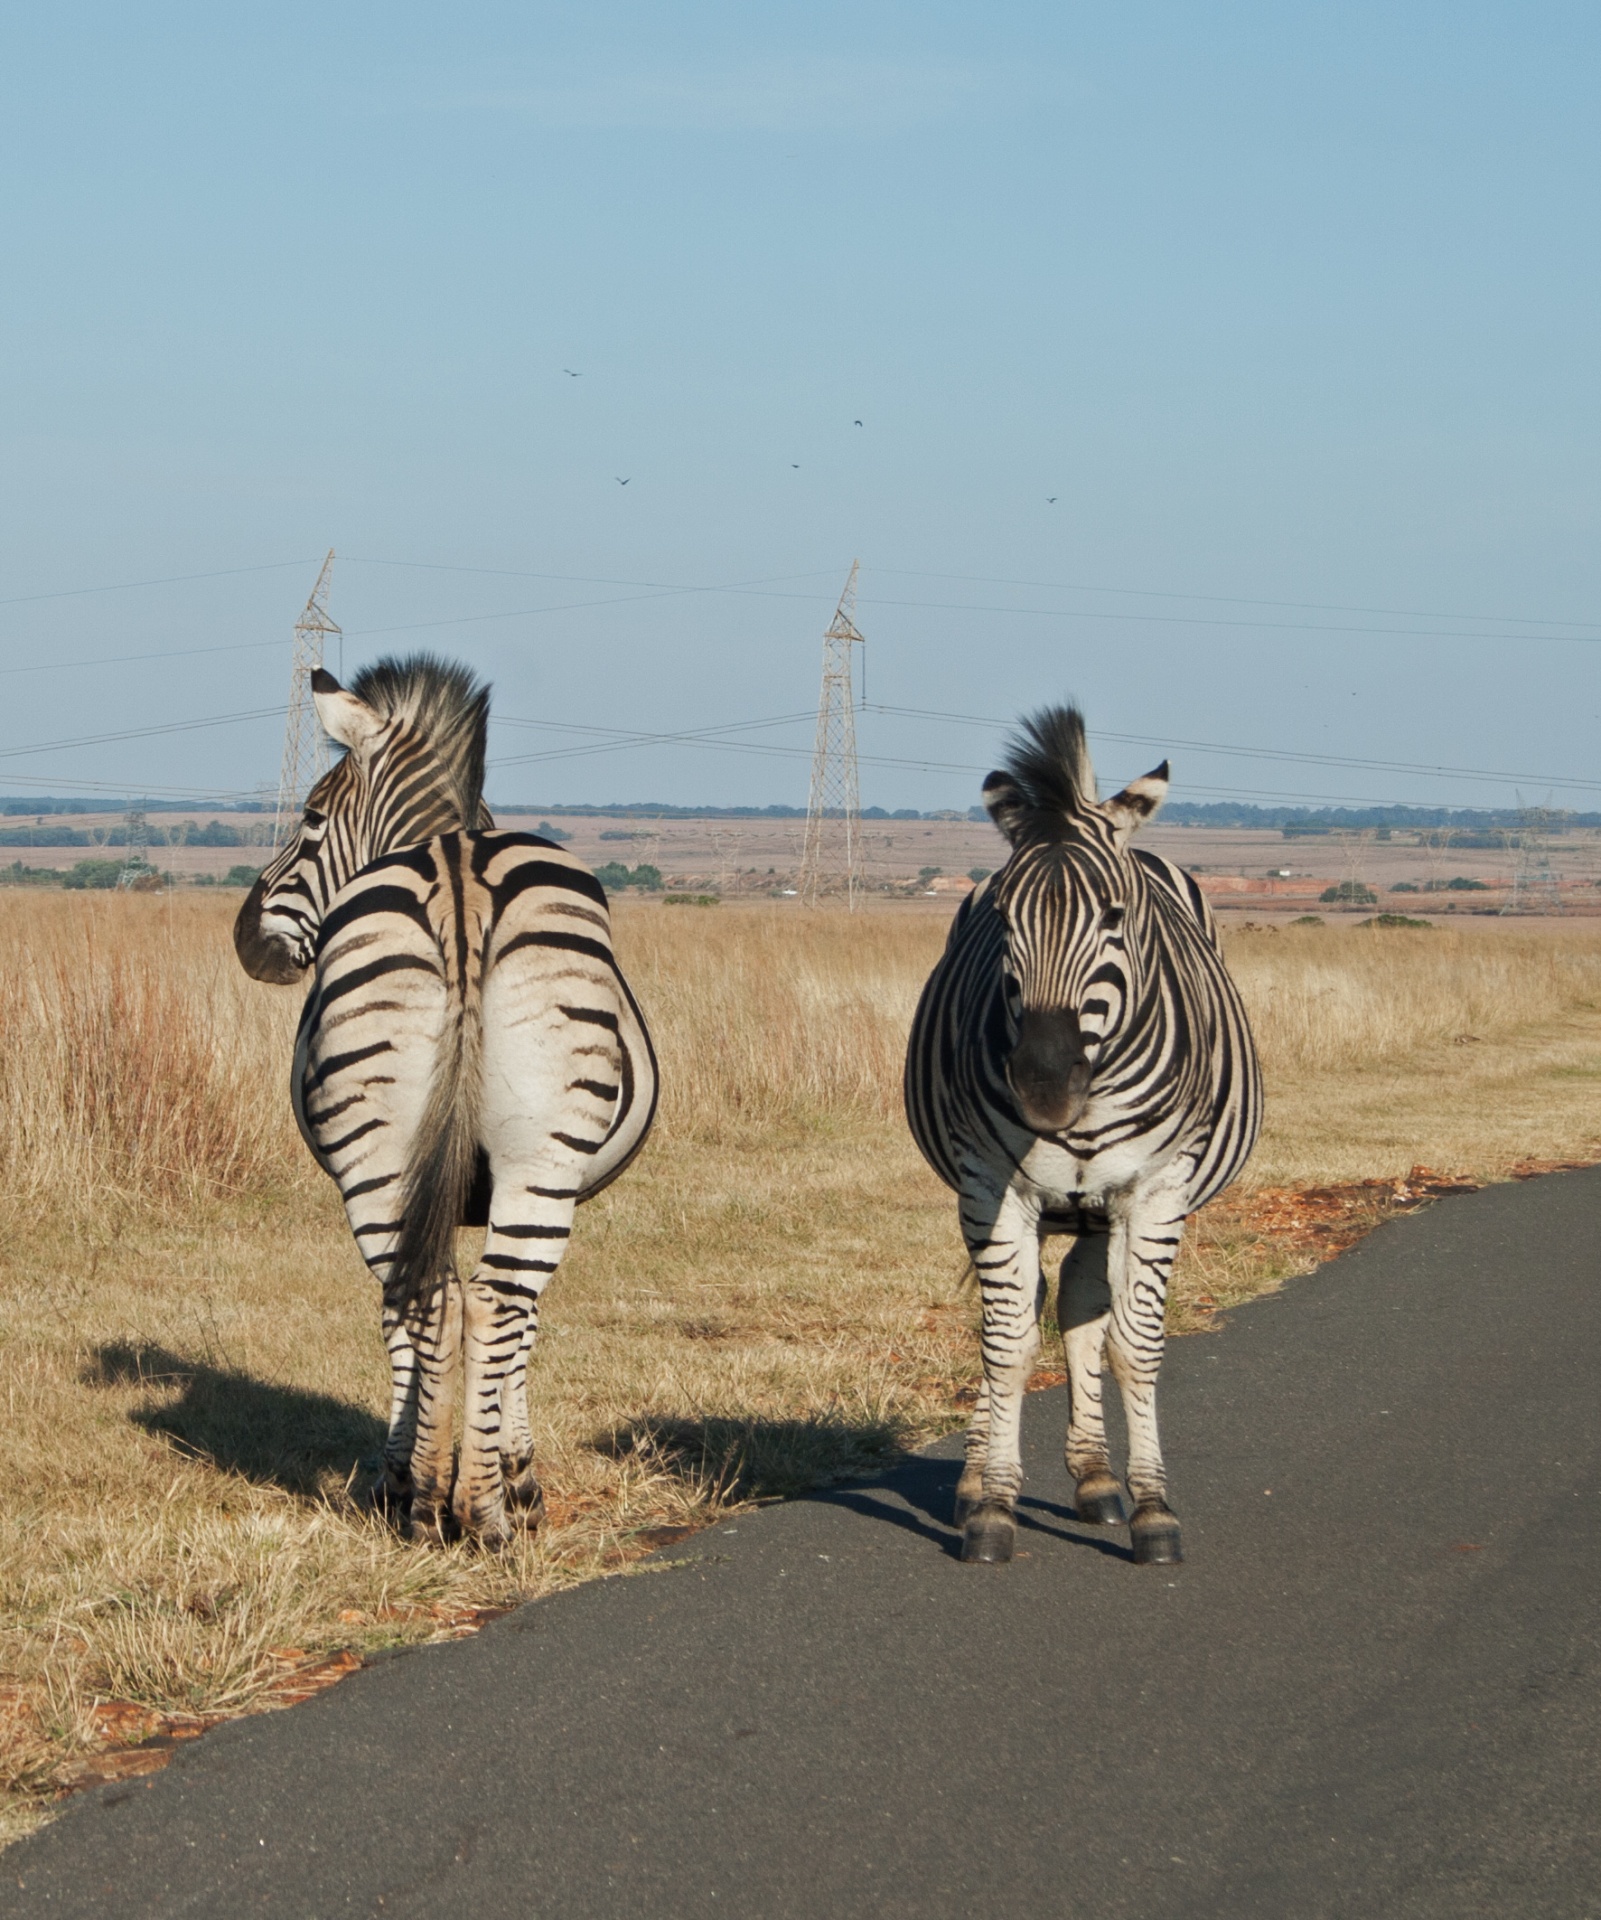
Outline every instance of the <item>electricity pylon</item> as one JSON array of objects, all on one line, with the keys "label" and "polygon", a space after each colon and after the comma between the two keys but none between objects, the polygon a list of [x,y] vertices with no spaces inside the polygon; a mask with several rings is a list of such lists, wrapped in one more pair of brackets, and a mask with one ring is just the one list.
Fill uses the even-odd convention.
[{"label": "electricity pylon", "polygon": [[1561,914],[1563,909],[1559,879],[1552,867],[1548,850],[1542,837],[1550,821],[1550,810],[1546,808],[1520,809],[1520,831],[1511,890],[1501,911],[1503,915],[1528,914]]},{"label": "electricity pylon", "polygon": [[123,865],[119,873],[117,883],[119,888],[131,888],[152,871],[150,859],[150,835],[147,814],[143,807],[130,809],[125,816],[125,852]]},{"label": "electricity pylon", "polygon": [[803,901],[814,906],[822,895],[842,891],[852,912],[863,886],[857,761],[852,698],[852,646],[866,644],[854,621],[859,561],[854,561],[834,617],[824,635],[822,681],[806,829],[798,886]]},{"label": "electricity pylon", "polygon": [[327,600],[335,554],[329,550],[307,605],[295,625],[290,694],[278,796],[274,844],[280,844],[302,813],[306,796],[331,763],[328,741],[317,718],[311,692],[311,673],[323,665],[323,644],[326,636],[339,636],[341,630],[328,613]]}]

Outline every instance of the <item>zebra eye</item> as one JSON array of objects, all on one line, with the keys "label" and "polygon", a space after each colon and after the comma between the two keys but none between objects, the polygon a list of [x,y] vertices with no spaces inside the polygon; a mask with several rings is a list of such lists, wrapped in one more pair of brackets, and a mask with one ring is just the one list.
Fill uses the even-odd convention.
[{"label": "zebra eye", "polygon": [[1110,906],[1103,910],[1102,918],[1103,926],[1109,931],[1116,931],[1122,926],[1125,915],[1125,909],[1121,906]]},{"label": "zebra eye", "polygon": [[303,816],[303,826],[309,830],[318,830],[325,826],[327,821],[327,815],[315,809],[307,808]]}]

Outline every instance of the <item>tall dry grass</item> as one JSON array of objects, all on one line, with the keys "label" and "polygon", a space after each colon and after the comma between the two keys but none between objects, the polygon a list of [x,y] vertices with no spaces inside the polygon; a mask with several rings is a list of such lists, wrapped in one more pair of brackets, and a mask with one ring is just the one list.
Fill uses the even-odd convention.
[{"label": "tall dry grass", "polygon": [[[0,895],[0,1524],[0,1749],[18,1820],[98,1737],[109,1698],[188,1713],[257,1702],[298,1658],[449,1633],[465,1608],[505,1604],[620,1564],[659,1528],[702,1523],[738,1501],[866,1466],[953,1422],[977,1361],[953,1205],[916,1156],[899,1113],[900,1059],[912,1008],[946,928],[915,910],[854,916],[751,905],[691,913],[621,902],[617,942],[661,1052],[665,1096],[657,1134],[629,1176],[581,1212],[572,1250],[548,1296],[531,1397],[552,1522],[538,1540],[503,1557],[409,1549],[351,1498],[381,1435],[387,1379],[373,1299],[332,1190],[305,1155],[288,1108],[287,1073],[299,995],[246,981],[232,954],[226,899]],[[1270,1120],[1251,1177],[1268,1182],[1394,1174],[1415,1161],[1489,1175],[1524,1157],[1594,1152],[1601,1057],[1601,952],[1591,931],[1365,932],[1348,925],[1229,936],[1228,948],[1264,1049]],[[1249,1239],[1212,1233],[1202,1218],[1184,1281],[1236,1297],[1283,1270]]]},{"label": "tall dry grass", "polygon": [[219,903],[169,895],[18,895],[0,901],[0,1186],[8,1203],[75,1207],[185,1205],[209,1196],[267,1192],[307,1179],[306,1159],[292,1124],[285,1126],[288,1059],[298,1007],[296,995],[266,995],[245,977],[233,957]]},{"label": "tall dry grass", "polygon": [[1601,936],[1577,921],[1571,934],[1500,927],[1393,929],[1344,926],[1227,935],[1228,964],[1241,988],[1270,1080],[1305,1074],[1335,1075],[1472,1037],[1477,1041],[1494,1040],[1577,1010],[1601,1008]]}]

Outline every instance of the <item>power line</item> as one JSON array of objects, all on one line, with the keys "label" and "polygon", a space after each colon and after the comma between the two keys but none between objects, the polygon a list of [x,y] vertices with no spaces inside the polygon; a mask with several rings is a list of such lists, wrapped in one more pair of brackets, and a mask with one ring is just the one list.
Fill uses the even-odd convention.
[{"label": "power line", "polygon": [[[135,739],[210,728],[265,718],[279,718],[284,710],[277,706],[251,711],[68,739],[0,749],[0,758],[16,758],[46,752],[109,744]],[[140,786],[142,791],[153,791],[157,789]]]},{"label": "power line", "polygon": [[[1508,773],[1481,769],[1389,761],[1348,756],[1324,755],[1281,749],[1252,748],[1152,735],[1142,736],[1095,729],[1095,738],[1161,749],[1178,749],[1254,759],[1409,774],[1437,778],[1473,778],[1508,784],[1556,786],[1590,792],[1601,791],[1601,781],[1585,781],[1560,776]],[[875,704],[868,709],[879,713],[989,728],[1010,727],[1016,723],[995,718]]]},{"label": "power line", "polygon": [[145,580],[37,593],[0,599],[0,606],[21,605],[73,597],[83,597],[105,593],[138,590],[151,587],[238,576],[303,566],[311,563],[297,560],[210,571],[180,576],[169,576]]},{"label": "power line", "polygon": [[281,640],[224,644],[213,646],[164,650],[135,654],[104,656],[86,660],[33,662],[26,665],[0,668],[0,675],[8,676],[29,673],[60,671],[205,655],[281,647]]},{"label": "power line", "polygon": [[[1143,597],[1216,604],[1244,605],[1432,620],[1490,621],[1506,625],[1587,627],[1601,629],[1601,622],[1508,614],[1483,615],[1263,598],[1027,580],[881,567],[875,571],[893,577],[920,578],[1124,597]],[[577,576],[512,569],[364,558],[351,563],[494,576],[544,579],[572,584],[667,587],[672,583],[635,581],[603,576]],[[785,580],[827,577],[824,569],[776,578],[774,582],[755,582],[752,586],[772,584]],[[704,591],[730,591],[735,588],[708,589]]]},{"label": "power line", "polygon": [[1601,622],[1508,614],[1485,615],[1328,603],[1318,603],[1252,597],[1024,580],[879,567],[878,572],[895,577],[939,579],[976,584],[990,584],[1035,589],[1126,597],[1145,597],[1205,603],[1277,607],[1303,610],[1436,620],[1479,620],[1511,625],[1601,627]]}]

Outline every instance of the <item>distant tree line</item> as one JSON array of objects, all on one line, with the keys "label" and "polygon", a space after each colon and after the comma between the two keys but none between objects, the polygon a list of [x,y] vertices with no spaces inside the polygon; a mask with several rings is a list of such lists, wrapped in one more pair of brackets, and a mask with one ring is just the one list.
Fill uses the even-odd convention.
[{"label": "distant tree line", "polygon": [[[241,829],[212,819],[202,827],[192,821],[180,821],[169,827],[152,829],[152,839],[168,846],[216,847],[229,848],[266,845],[271,839],[272,827],[266,822]],[[0,829],[0,847],[126,847],[127,829],[122,825],[93,833],[65,825],[37,825]]]}]

